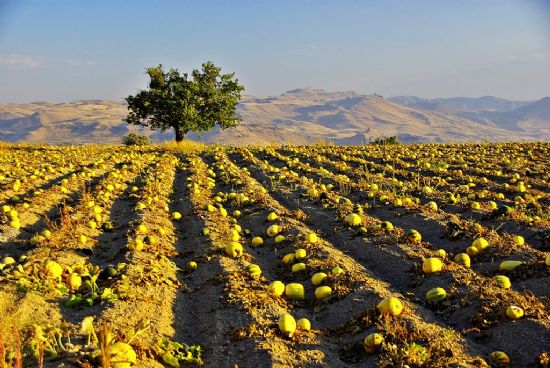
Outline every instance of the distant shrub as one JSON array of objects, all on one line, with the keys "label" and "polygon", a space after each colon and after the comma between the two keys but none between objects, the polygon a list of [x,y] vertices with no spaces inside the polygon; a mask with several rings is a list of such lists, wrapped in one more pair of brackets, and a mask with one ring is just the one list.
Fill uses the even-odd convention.
[{"label": "distant shrub", "polygon": [[125,136],[122,138],[122,142],[124,145],[131,146],[135,145],[140,146],[148,145],[151,144],[151,140],[148,136],[142,135],[135,133],[129,133],[129,134]]},{"label": "distant shrub", "polygon": [[391,136],[389,137],[380,137],[373,139],[371,139],[370,144],[381,145],[395,145],[400,144],[399,140],[398,140],[397,136]]}]

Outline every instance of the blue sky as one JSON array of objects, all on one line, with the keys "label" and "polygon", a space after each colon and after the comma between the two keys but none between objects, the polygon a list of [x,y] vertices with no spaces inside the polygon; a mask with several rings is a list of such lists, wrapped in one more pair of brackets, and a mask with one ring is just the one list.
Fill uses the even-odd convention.
[{"label": "blue sky", "polygon": [[61,101],[88,99],[122,98],[146,86],[145,67],[161,63],[185,71],[199,67],[202,62],[211,60],[225,71],[234,71],[246,88],[246,95],[277,95],[287,90],[308,86],[331,90],[353,90],[365,94],[377,93],[387,96],[410,94],[425,97],[475,96],[492,95],[514,99],[535,99],[550,95],[550,0],[473,0],[331,1],[327,0],[171,1],[0,0],[0,102]]}]

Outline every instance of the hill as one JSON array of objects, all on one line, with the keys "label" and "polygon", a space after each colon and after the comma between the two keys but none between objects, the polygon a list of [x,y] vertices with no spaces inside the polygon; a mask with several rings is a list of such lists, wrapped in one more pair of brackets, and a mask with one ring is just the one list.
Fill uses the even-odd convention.
[{"label": "hill", "polygon": [[426,99],[413,96],[397,96],[388,98],[393,102],[410,107],[415,108],[433,111],[454,113],[458,112],[471,111],[477,112],[482,111],[493,111],[506,112],[528,105],[534,101],[513,101],[491,96],[485,96],[477,98],[461,97]]},{"label": "hill", "polygon": [[493,111],[485,111],[469,114],[465,113],[462,115],[474,120],[508,130],[520,132],[527,132],[541,136],[550,137],[550,97],[546,97],[532,103],[507,112]]},{"label": "hill", "polygon": [[397,96],[389,99],[394,102],[405,106],[423,110],[451,113],[489,126],[512,131],[525,133],[544,140],[550,138],[550,97],[546,97],[536,101],[512,101],[490,96],[486,96],[478,98],[470,98],[460,97],[444,99],[424,99],[414,96]]},{"label": "hill", "polygon": [[[240,144],[280,142],[293,143],[311,143],[321,141],[331,141],[337,144],[359,144],[381,136],[397,135],[402,142],[421,142],[531,140],[548,138],[548,131],[545,127],[550,120],[545,112],[547,100],[529,109],[527,105],[508,112],[502,111],[504,104],[497,110],[495,106],[487,103],[475,106],[492,107],[494,111],[465,111],[458,108],[458,103],[447,111],[434,111],[411,106],[421,103],[417,97],[388,99],[375,95],[361,95],[352,91],[332,92],[311,88],[304,88],[288,91],[278,96],[264,97],[245,96],[237,108],[244,121],[238,128],[223,131],[218,129],[201,135],[191,134],[191,139],[213,142]],[[152,137],[154,141],[172,140],[172,132],[159,133],[127,125],[124,121],[127,111],[125,102],[114,100],[87,100],[64,103],[37,102],[28,104],[0,104],[0,140],[15,142],[51,143],[59,144],[106,143],[120,143],[120,137],[131,131],[139,131]]]}]

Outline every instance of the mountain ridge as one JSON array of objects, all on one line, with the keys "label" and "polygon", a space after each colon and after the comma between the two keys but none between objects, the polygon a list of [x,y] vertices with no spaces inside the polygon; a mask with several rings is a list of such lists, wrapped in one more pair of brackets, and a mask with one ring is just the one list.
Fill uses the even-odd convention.
[{"label": "mountain ridge", "polygon": [[510,100],[488,95],[477,97],[462,97],[440,98],[427,99],[411,95],[389,97],[389,99],[397,103],[411,107],[426,108],[422,106],[430,106],[437,107],[446,106],[454,109],[458,111],[480,111],[484,110],[489,111],[510,111],[520,107],[523,107],[536,101],[524,101]]},{"label": "mountain ridge", "polygon": [[[533,140],[549,139],[550,133],[550,98],[545,98],[531,103],[501,99],[489,95],[479,98],[423,99],[413,96],[400,96],[387,98],[377,95],[362,95],[352,91],[328,92],[322,89],[307,87],[287,91],[277,96],[244,96],[237,109],[244,121],[235,129],[222,130],[218,128],[200,135],[193,133],[188,136],[192,139],[213,143],[239,144],[290,143],[296,144],[329,141],[339,144],[360,144],[381,136],[397,135],[401,141],[410,143],[423,142]],[[50,143],[55,144],[119,143],[122,135],[135,131],[146,134],[156,141],[174,139],[171,132],[153,132],[145,128],[130,126],[124,122],[128,110],[123,100],[93,100],[53,103],[40,101],[27,104],[0,104],[0,140],[15,142]]]}]

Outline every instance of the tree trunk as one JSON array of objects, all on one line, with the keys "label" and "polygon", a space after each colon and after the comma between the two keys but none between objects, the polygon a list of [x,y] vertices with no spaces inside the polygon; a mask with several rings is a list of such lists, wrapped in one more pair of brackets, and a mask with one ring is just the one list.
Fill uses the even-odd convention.
[{"label": "tree trunk", "polygon": [[184,139],[186,132],[185,132],[179,128],[174,128],[175,130],[175,138],[176,142],[180,142]]}]

